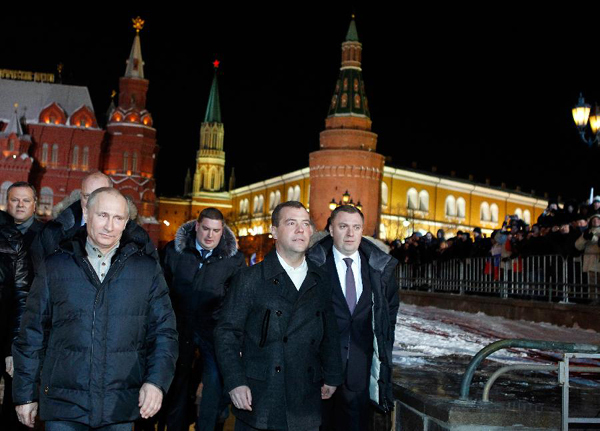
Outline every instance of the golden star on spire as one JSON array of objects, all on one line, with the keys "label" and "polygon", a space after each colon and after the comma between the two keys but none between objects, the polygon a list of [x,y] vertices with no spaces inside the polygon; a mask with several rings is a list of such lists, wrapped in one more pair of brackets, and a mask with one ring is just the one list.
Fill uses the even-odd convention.
[{"label": "golden star on spire", "polygon": [[133,24],[133,28],[136,29],[136,33],[139,33],[143,28],[145,21],[139,16],[137,17],[132,19]]}]

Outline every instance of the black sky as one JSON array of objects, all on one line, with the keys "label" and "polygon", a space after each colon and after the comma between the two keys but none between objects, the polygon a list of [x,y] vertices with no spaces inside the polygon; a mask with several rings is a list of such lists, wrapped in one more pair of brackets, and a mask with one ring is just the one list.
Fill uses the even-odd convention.
[{"label": "black sky", "polygon": [[140,15],[147,21],[141,36],[146,78],[150,80],[148,107],[154,118],[160,149],[156,174],[159,195],[181,195],[186,170],[193,166],[213,73],[212,62],[216,56],[221,62],[219,81],[228,171],[235,166],[238,187],[308,166],[308,152],[318,149],[319,136],[340,67],[340,45],[346,34],[351,13],[355,12],[359,37],[363,45],[363,73],[375,133],[379,134],[378,151],[388,157],[388,164],[409,168],[414,161],[424,171],[436,165],[439,173],[465,178],[471,173],[482,184],[489,177],[492,185],[521,186],[522,190],[585,199],[593,185],[600,195],[598,148],[587,148],[579,139],[569,113],[581,90],[588,102],[600,101],[595,10],[512,10],[507,5],[485,9],[448,7],[441,11],[429,3],[420,8],[379,6],[345,2],[324,2],[294,10],[272,7],[200,4],[197,10],[179,7],[144,10],[137,8],[100,9],[78,16],[60,11],[5,13],[0,19],[2,42],[1,68],[54,72],[57,63],[64,63],[63,83],[89,87],[98,119],[103,122],[112,89],[117,89],[134,36],[130,18]]}]

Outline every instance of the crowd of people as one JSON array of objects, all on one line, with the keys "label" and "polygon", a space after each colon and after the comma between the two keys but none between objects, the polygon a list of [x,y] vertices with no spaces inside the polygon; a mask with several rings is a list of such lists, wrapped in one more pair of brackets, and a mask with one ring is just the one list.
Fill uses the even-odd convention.
[{"label": "crowd of people", "polygon": [[[42,422],[45,431],[125,431],[150,429],[187,430],[193,422],[197,431],[221,430],[232,403],[236,431],[266,430],[310,431],[365,430],[375,404],[384,413],[393,408],[392,379],[392,338],[399,302],[394,258],[363,238],[364,215],[353,206],[340,206],[331,215],[327,235],[311,246],[313,227],[307,208],[295,201],[281,203],[273,210],[271,232],[276,245],[263,261],[249,268],[222,213],[217,208],[204,208],[197,219],[181,225],[175,238],[159,254],[146,231],[135,220],[137,212],[133,201],[115,189],[109,177],[97,171],[83,178],[80,194],[71,201],[61,203],[59,213],[45,224],[35,219],[37,192],[29,182],[16,182],[7,189],[7,212],[0,211],[0,347],[5,364],[1,430],[25,430]],[[201,382],[201,399],[198,407],[194,402]]]},{"label": "crowd of people", "polygon": [[453,237],[447,238],[443,229],[439,229],[435,236],[430,232],[425,233],[415,232],[403,242],[397,240],[391,243],[391,254],[403,263],[414,264],[426,264],[436,261],[445,261],[455,259],[483,258],[488,257],[497,260],[521,257],[558,255],[566,258],[583,256],[584,271],[600,272],[598,240],[600,236],[600,196],[594,198],[592,203],[578,205],[573,201],[566,202],[561,209],[556,201],[550,201],[548,207],[538,218],[535,224],[528,225],[516,215],[510,215],[506,217],[500,229],[493,231],[489,237],[483,234],[480,228],[476,227],[472,232],[460,231]]}]

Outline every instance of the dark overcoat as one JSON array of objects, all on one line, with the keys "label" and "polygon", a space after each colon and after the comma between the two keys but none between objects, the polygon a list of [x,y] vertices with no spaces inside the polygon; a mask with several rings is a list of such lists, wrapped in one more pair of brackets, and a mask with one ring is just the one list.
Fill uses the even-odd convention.
[{"label": "dark overcoat", "polygon": [[326,275],[314,265],[308,261],[308,273],[299,292],[279,262],[276,252],[272,250],[261,263],[240,271],[234,280],[227,296],[220,320],[215,331],[216,351],[226,391],[245,385],[251,388],[252,400],[252,411],[233,409],[236,417],[254,427],[265,429],[286,429],[296,431],[317,428],[321,423],[321,404],[320,389],[323,383],[336,387],[342,383],[342,368],[337,329],[331,303],[331,288]]},{"label": "dark overcoat", "polygon": [[36,275],[28,300],[19,335],[13,346],[15,373],[13,388],[14,403],[18,405],[40,400],[40,419],[78,422],[93,427],[136,420],[139,416],[138,395],[142,383],[151,383],[166,393],[173,377],[177,355],[177,337],[174,314],[160,266],[151,255],[153,251],[141,238],[130,237],[125,231],[106,277],[101,283],[86,257],[85,244],[87,235],[84,227],[74,237],[61,244],[60,250],[46,259],[46,272]]}]

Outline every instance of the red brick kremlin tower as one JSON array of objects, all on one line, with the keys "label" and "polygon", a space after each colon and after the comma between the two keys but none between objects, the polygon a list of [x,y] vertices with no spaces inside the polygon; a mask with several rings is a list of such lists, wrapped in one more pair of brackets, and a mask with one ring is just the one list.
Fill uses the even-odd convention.
[{"label": "red brick kremlin tower", "polygon": [[158,226],[155,216],[157,208],[156,204],[154,170],[158,146],[156,142],[156,135],[151,114],[146,109],[146,100],[149,82],[144,76],[144,72],[139,32],[145,22],[138,17],[134,20],[135,36],[124,76],[120,78],[118,105],[109,115],[107,127],[107,150],[104,160],[103,171],[110,176],[116,187],[125,195],[129,196],[137,206],[141,221],[154,239],[158,239]]},{"label": "red brick kremlin tower", "polygon": [[376,152],[377,135],[371,131],[371,122],[362,74],[361,63],[362,45],[359,41],[353,16],[345,41],[342,45],[342,59],[340,72],[325,123],[325,130],[320,133],[320,150],[311,153],[309,158],[310,174],[310,208],[311,216],[318,229],[323,229],[331,212],[329,205],[332,199],[339,201],[347,190],[355,203],[361,202],[365,218],[365,235],[371,235],[378,230],[380,211],[380,187],[384,164],[384,157]]}]

